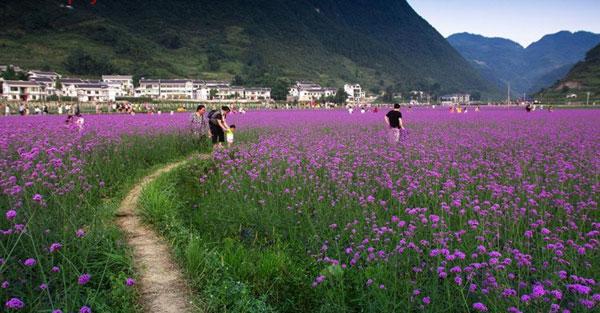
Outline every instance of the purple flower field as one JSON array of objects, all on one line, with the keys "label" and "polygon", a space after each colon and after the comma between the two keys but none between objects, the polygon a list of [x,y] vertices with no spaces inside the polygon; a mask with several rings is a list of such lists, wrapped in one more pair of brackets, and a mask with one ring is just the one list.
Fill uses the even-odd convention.
[{"label": "purple flower field", "polygon": [[192,143],[179,133],[187,131],[187,115],[137,115],[86,116],[83,128],[65,125],[65,116],[42,116],[0,118],[0,213],[0,297],[2,312],[16,310],[27,312],[71,312],[88,310],[87,307],[131,313],[136,304],[135,294],[126,287],[126,279],[132,271],[125,248],[119,242],[119,235],[112,224],[113,212],[117,203],[109,201],[119,193],[130,179],[135,179],[138,173],[152,166],[190,153],[193,149]]},{"label": "purple flower field", "polygon": [[[202,281],[208,271],[217,277],[201,291],[224,301],[214,307],[249,311],[248,306],[226,302],[253,296],[265,306],[256,305],[252,311],[391,312],[405,311],[456,312],[594,312],[599,306],[600,215],[598,209],[600,182],[600,110],[566,110],[526,113],[521,110],[492,109],[453,115],[442,109],[402,109],[407,130],[399,143],[391,143],[382,122],[385,112],[348,115],[347,111],[264,111],[232,116],[227,119],[238,126],[237,142],[232,148],[216,151],[214,165],[193,180],[202,193],[190,194],[180,187],[181,196],[193,199],[180,215],[199,242],[186,249],[186,263],[191,281]],[[86,115],[83,130],[65,126],[63,117],[49,116],[0,119],[0,162],[0,212],[0,299],[3,311],[36,312],[135,311],[134,274],[124,246],[111,221],[116,207],[111,200],[135,177],[152,166],[189,154],[197,148],[189,141],[186,114],[166,115]]]},{"label": "purple flower field", "polygon": [[[270,249],[286,254],[307,278],[286,281],[298,287],[294,292],[269,291],[272,297],[296,297],[296,303],[310,302],[305,309],[343,311],[390,311],[424,309],[434,312],[589,312],[597,310],[600,299],[599,271],[600,217],[598,206],[600,183],[600,110],[571,110],[527,113],[523,110],[491,109],[463,114],[450,114],[444,109],[403,109],[407,130],[400,143],[390,143],[383,124],[383,112],[351,115],[344,111],[313,111],[253,113],[233,118],[239,129],[261,129],[258,140],[216,152],[218,176],[208,173],[199,178],[207,190],[198,205],[201,212],[195,213],[197,228],[211,232],[207,239],[227,241],[238,233],[265,239]],[[260,286],[260,278],[233,272],[233,279],[240,279],[251,285]],[[243,237],[240,244],[251,255],[256,243],[246,244]],[[268,302],[283,311],[293,311],[277,301]],[[303,296],[319,297],[306,302]]]}]

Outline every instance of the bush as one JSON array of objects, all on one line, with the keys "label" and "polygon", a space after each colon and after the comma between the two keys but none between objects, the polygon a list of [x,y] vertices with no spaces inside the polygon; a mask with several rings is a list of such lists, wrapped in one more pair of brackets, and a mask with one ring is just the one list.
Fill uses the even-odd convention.
[{"label": "bush", "polygon": [[70,52],[64,62],[64,65],[67,71],[74,74],[85,75],[97,75],[110,74],[116,72],[116,70],[113,64],[99,56],[90,53],[81,49],[77,49]]}]

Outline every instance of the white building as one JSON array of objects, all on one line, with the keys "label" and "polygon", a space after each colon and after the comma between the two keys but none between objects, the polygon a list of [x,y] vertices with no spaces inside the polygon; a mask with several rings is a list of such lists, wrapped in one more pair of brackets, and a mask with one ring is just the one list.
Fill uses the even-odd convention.
[{"label": "white building", "polygon": [[32,78],[30,76],[29,80],[37,83],[44,86],[44,90],[46,91],[46,95],[48,95],[48,96],[57,94],[57,92],[55,86],[56,84],[54,80],[50,78],[46,77],[42,77]]},{"label": "white building", "polygon": [[135,97],[139,97],[157,99],[160,97],[160,80],[153,80],[141,79],[139,83],[139,88],[138,86],[135,90]]},{"label": "white building", "polygon": [[442,104],[445,105],[452,105],[457,104],[462,105],[466,105],[470,104],[470,94],[452,94],[448,95],[445,95],[441,97],[440,98]]},{"label": "white building", "polygon": [[362,90],[361,86],[358,84],[345,84],[344,86],[344,90],[347,94],[348,96],[347,100],[351,102],[360,102],[365,99],[365,94]]},{"label": "white building", "polygon": [[147,97],[155,99],[167,99],[171,100],[180,99],[194,99],[194,82],[191,80],[180,79],[162,80],[161,79],[153,80],[141,79],[139,87],[135,89],[135,97]]},{"label": "white building", "polygon": [[191,80],[182,80],[174,79],[172,80],[159,80],[160,94],[159,99],[193,99],[193,84]]},{"label": "white building", "polygon": [[85,83],[87,82],[83,80],[78,78],[64,78],[60,80],[61,89],[59,90],[60,96],[70,97],[74,98],[78,96],[77,93],[76,85]]},{"label": "white building", "polygon": [[245,88],[244,93],[244,99],[252,101],[269,101],[271,98],[271,89],[269,88]]},{"label": "white building", "polygon": [[55,72],[47,72],[35,70],[32,70],[27,73],[28,74],[30,79],[33,78],[49,78],[53,80],[55,80],[62,77],[61,76],[61,75]]},{"label": "white building", "polygon": [[45,89],[45,85],[32,81],[18,81],[6,80],[0,79],[1,89],[1,98],[10,101],[37,101],[46,99],[47,94]]},{"label": "white building", "polygon": [[102,81],[108,84],[111,89],[115,90],[118,97],[133,96],[134,92],[133,77],[129,75],[102,75]]},{"label": "white building", "polygon": [[318,84],[312,82],[306,81],[297,81],[295,85],[290,88],[288,92],[288,101],[293,101],[306,102],[315,101],[325,97],[335,96],[337,92],[337,89],[329,87],[322,87]]},{"label": "white building", "polygon": [[103,83],[95,83],[85,82],[87,83],[77,84],[74,86],[76,90],[78,100],[82,102],[102,102],[115,101],[114,95],[111,95],[110,90],[108,85]]},{"label": "white building", "polygon": [[337,92],[336,88],[321,87],[316,88],[299,89],[299,91],[297,100],[300,102],[307,102],[316,101],[321,99],[325,97],[335,96]]}]

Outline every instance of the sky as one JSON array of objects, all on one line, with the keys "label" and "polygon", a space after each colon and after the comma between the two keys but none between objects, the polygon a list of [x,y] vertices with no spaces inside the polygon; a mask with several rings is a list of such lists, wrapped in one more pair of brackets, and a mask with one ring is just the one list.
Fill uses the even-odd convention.
[{"label": "sky", "polygon": [[547,34],[551,34],[563,30],[575,31],[582,30],[600,33],[600,0],[408,0],[415,11],[425,19],[445,37],[458,32],[466,32],[478,34],[488,37],[500,37],[510,39],[519,43],[525,47]]}]

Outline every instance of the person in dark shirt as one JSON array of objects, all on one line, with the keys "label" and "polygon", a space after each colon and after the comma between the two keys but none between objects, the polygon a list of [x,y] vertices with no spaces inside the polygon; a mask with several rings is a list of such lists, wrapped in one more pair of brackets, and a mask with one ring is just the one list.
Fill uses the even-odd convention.
[{"label": "person in dark shirt", "polygon": [[209,113],[209,126],[213,144],[215,144],[219,147],[222,147],[222,145],[225,141],[225,131],[229,131],[229,127],[226,122],[226,117],[231,111],[228,106],[223,106],[220,111],[214,110]]},{"label": "person in dark shirt", "polygon": [[394,104],[394,109],[388,112],[385,117],[385,123],[389,126],[393,140],[396,142],[400,142],[400,131],[405,129],[403,125],[402,118],[402,114],[400,111],[400,104]]}]

